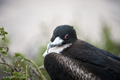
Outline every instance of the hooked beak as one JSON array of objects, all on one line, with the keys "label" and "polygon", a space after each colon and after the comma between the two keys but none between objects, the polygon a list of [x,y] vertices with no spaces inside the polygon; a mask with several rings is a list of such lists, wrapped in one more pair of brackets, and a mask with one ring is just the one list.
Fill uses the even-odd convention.
[{"label": "hooked beak", "polygon": [[49,49],[54,48],[52,47],[60,46],[63,42],[63,41],[60,37],[56,37],[54,41],[49,43],[47,46],[47,49],[43,55],[45,57],[48,53],[49,55]]}]

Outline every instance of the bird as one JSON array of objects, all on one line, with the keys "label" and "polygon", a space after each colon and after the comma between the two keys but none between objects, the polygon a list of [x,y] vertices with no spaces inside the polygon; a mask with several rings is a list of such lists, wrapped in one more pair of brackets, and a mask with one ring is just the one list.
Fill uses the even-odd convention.
[{"label": "bird", "polygon": [[51,79],[52,80],[120,80],[120,57],[117,56],[109,52],[102,49],[98,48],[91,44],[87,42],[77,38],[77,35],[75,30],[73,26],[69,25],[58,25],[53,32],[53,34],[50,40],[50,43],[48,43],[47,48],[44,54],[43,53],[44,59],[44,66]]}]

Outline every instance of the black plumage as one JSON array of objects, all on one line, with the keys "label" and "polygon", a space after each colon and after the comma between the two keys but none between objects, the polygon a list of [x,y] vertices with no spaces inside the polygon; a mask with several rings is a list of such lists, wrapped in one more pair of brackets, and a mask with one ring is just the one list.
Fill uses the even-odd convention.
[{"label": "black plumage", "polygon": [[[79,39],[77,39],[76,33],[72,26],[66,25],[61,25],[56,28],[53,33],[53,37],[51,38],[51,42],[48,46],[47,53],[45,56],[44,63],[45,68],[50,76],[52,80],[120,80],[120,57],[118,57],[109,52],[106,51],[98,48],[86,42]],[[51,49],[56,47],[57,48],[62,47],[67,44],[71,44],[70,45],[64,48],[58,52],[57,53],[57,49],[54,51],[48,51]],[[61,37],[59,38],[62,39],[61,44],[55,43],[54,42],[57,37]]]}]

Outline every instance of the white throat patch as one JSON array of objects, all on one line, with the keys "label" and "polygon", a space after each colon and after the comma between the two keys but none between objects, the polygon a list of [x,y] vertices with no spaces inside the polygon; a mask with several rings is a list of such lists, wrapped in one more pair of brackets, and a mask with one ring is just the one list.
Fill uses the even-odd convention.
[{"label": "white throat patch", "polygon": [[[54,52],[54,53],[58,53],[58,54],[64,50],[65,49],[71,46],[72,44],[73,43],[68,43],[70,44],[67,44],[60,46],[53,47],[49,49],[49,51],[46,50],[44,54],[43,53],[44,58],[47,54]],[[48,45],[49,45],[49,44],[48,43]]]}]

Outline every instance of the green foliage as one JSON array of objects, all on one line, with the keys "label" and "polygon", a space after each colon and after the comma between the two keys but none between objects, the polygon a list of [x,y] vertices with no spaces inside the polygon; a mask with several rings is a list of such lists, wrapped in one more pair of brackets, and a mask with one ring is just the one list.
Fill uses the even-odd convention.
[{"label": "green foliage", "polygon": [[[1,45],[6,46],[5,42],[6,36],[6,35],[9,33],[5,31],[3,26],[1,29],[0,27],[0,33],[1,41],[3,41],[3,44]],[[9,47],[1,47],[0,45],[0,53],[1,53],[6,56],[7,56],[8,48]]]},{"label": "green foliage", "polygon": [[4,29],[3,27],[1,28],[0,29],[0,36],[2,36],[1,40],[2,39],[4,42],[5,40],[5,35],[8,34]]},{"label": "green foliage", "polygon": [[17,58],[18,57],[22,59],[23,58],[24,58],[23,54],[19,53],[15,53],[14,57]]},{"label": "green foliage", "polygon": [[41,72],[39,68],[36,64],[36,63],[29,59],[24,57],[23,55],[19,53],[15,53],[15,56],[13,57],[20,57],[23,62],[25,60],[31,63],[36,67],[38,72],[41,77],[42,80],[44,80],[44,77]]},{"label": "green foliage", "polygon": [[[33,68],[31,68],[34,72],[39,78],[39,80],[45,80],[45,79],[41,72],[39,68],[36,64],[36,63],[29,59],[23,56],[23,54],[19,53],[15,53],[14,58],[15,59],[16,59],[14,62],[14,64],[10,64],[6,62],[6,61],[2,55],[3,55],[7,54],[8,50],[8,48],[6,44],[5,44],[5,40],[6,38],[5,39],[6,34],[9,34],[4,30],[3,26],[1,29],[0,27],[0,33],[1,39],[5,45],[6,46],[0,46],[0,58],[2,62],[0,62],[0,64],[2,64],[6,66],[6,68],[4,72],[10,75],[11,76],[3,76],[2,80],[29,80],[27,79],[32,77],[30,76],[29,75],[30,69],[28,65],[26,64],[25,63],[26,67],[25,72],[23,69],[22,65],[20,65],[26,61],[30,62],[31,63],[33,64],[36,69],[35,71]],[[8,70],[9,67],[10,70]]]},{"label": "green foliage", "polygon": [[7,56],[8,48],[9,47],[0,47],[0,53],[1,53],[5,56]]},{"label": "green foliage", "polygon": [[18,77],[10,76],[8,77],[6,76],[1,79],[2,80],[25,80],[25,78],[23,77]]}]

